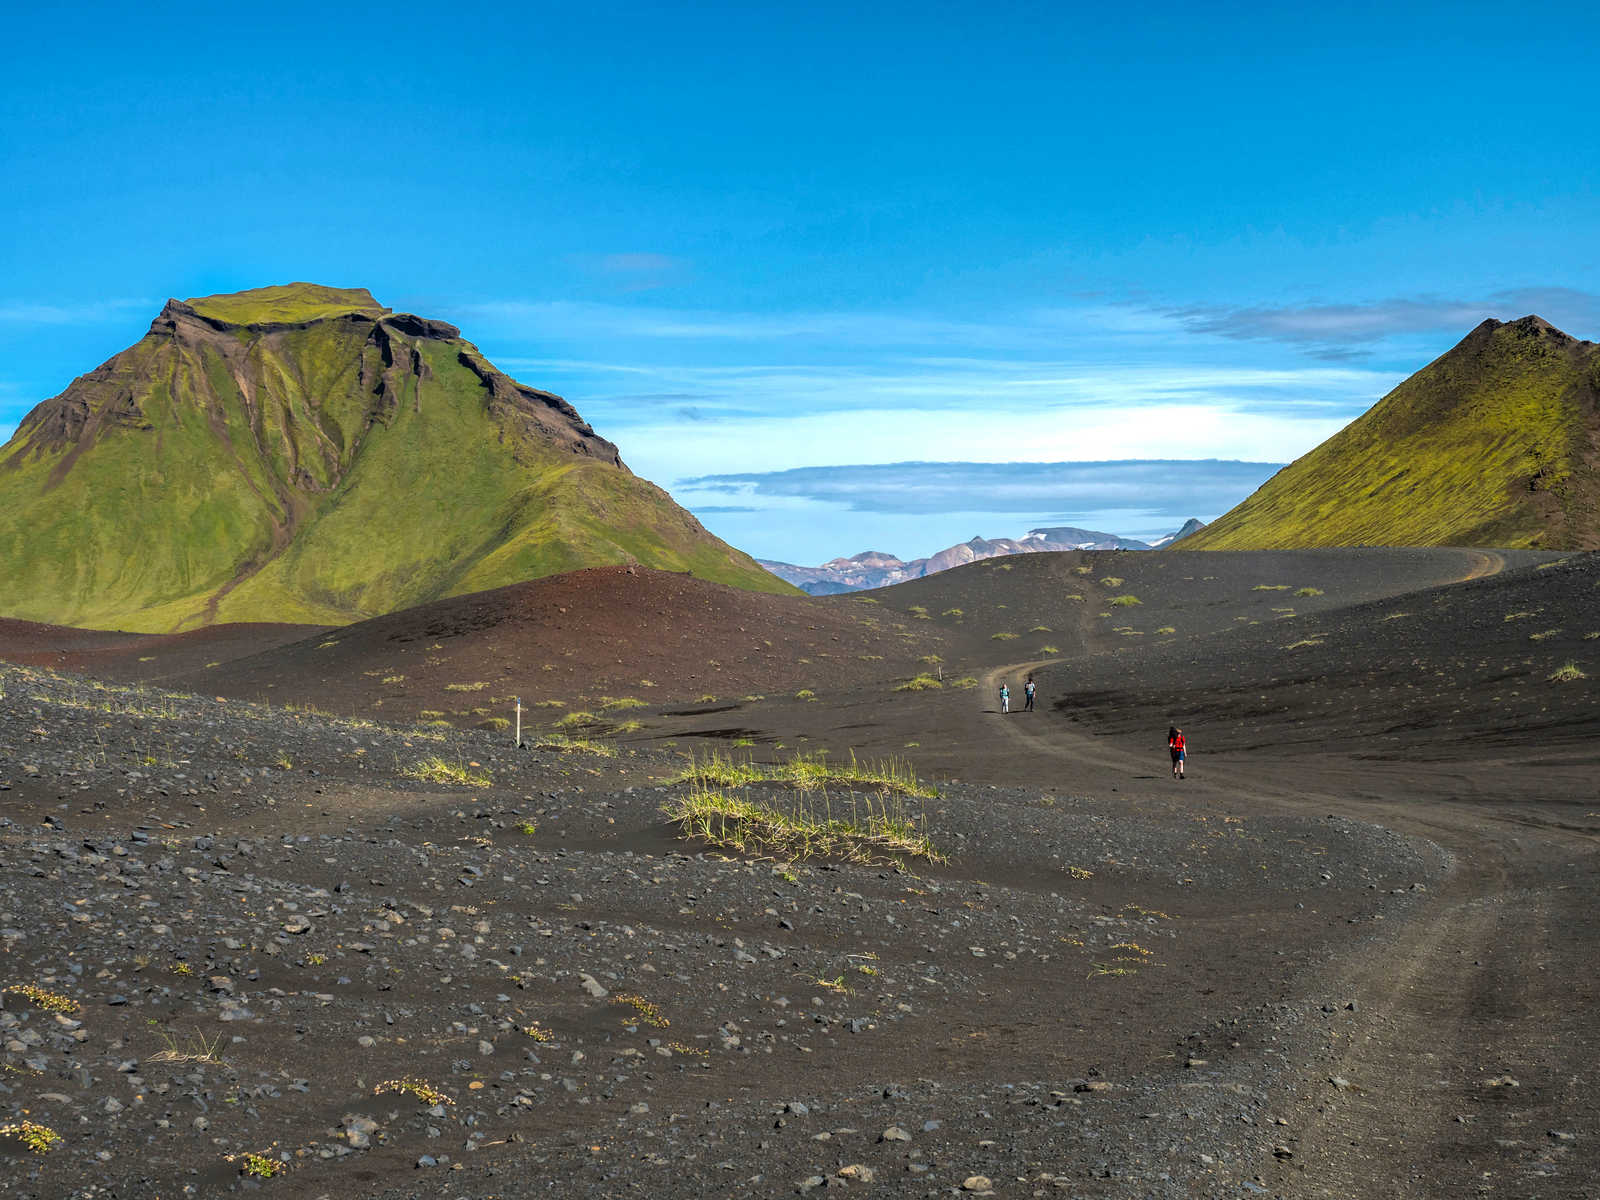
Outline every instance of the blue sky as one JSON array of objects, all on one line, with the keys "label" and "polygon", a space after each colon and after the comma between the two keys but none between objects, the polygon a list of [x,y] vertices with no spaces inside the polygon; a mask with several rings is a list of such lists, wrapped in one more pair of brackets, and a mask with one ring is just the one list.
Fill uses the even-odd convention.
[{"label": "blue sky", "polygon": [[[1563,5],[1122,6],[1064,4],[313,6],[163,15],[123,4],[12,14],[8,68],[0,84],[0,435],[31,407],[140,336],[163,300],[299,279],[370,288],[384,303],[449,319],[519,379],[565,393],[640,473],[668,487],[715,531],[756,554],[807,562],[868,548],[920,555],[974,535],[1015,536],[1034,524],[1078,524],[1152,536],[1173,527],[1180,502],[1210,503],[1209,519],[1238,499],[1211,469],[1152,464],[1143,496],[1061,484],[1067,462],[1142,460],[1288,462],[1486,318],[1536,311],[1579,337],[1600,337],[1600,157],[1592,147],[1600,96],[1588,82],[1600,21],[1589,6]],[[861,467],[945,463],[914,506],[892,504],[892,471],[845,495]]]}]

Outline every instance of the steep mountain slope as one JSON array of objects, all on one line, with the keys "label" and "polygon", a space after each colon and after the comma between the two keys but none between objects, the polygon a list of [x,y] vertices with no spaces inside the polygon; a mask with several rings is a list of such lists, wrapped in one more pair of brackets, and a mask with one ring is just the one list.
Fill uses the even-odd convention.
[{"label": "steep mountain slope", "polygon": [[167,304],[144,338],[27,415],[0,460],[0,614],[65,624],[166,631],[233,620],[341,624],[416,604],[585,566],[633,562],[763,591],[787,591],[785,585],[710,534],[662,490],[628,472],[616,450],[559,397],[517,383],[493,367],[451,324],[384,309],[366,291],[295,284]]},{"label": "steep mountain slope", "polygon": [[1584,549],[1600,547],[1600,345],[1572,338],[1533,315],[1507,324],[1488,319],[1451,350],[1403,382],[1363,416],[1273,477],[1244,502],[1174,547],[1181,550],[1283,548],[1340,545],[1456,545]]}]

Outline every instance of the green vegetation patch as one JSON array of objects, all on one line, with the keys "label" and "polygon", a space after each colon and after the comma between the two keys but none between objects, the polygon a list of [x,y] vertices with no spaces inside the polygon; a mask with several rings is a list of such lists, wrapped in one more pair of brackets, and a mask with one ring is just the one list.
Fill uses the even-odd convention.
[{"label": "green vegetation patch", "polygon": [[931,675],[925,674],[920,674],[898,685],[894,690],[898,692],[913,692],[940,689],[944,686],[942,680]]},{"label": "green vegetation patch", "polygon": [[404,777],[426,782],[476,787],[488,787],[493,785],[492,775],[473,764],[469,764],[459,759],[453,762],[436,755],[425,759],[401,771]]},{"label": "green vegetation patch", "polygon": [[847,812],[805,804],[787,808],[699,786],[689,793],[666,804],[662,812],[678,825],[683,836],[698,839],[718,848],[743,854],[772,855],[792,862],[813,858],[839,859],[861,863],[895,863],[907,858],[938,862],[945,860],[900,800],[855,801]]}]

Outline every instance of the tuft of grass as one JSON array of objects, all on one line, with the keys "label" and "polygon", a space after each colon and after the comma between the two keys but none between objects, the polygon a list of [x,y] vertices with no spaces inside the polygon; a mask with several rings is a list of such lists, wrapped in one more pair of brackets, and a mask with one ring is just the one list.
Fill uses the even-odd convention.
[{"label": "tuft of grass", "polygon": [[807,701],[815,701],[816,695],[812,689],[804,688],[796,692],[794,698],[798,700]]},{"label": "tuft of grass", "polygon": [[1588,678],[1588,675],[1573,662],[1568,662],[1549,675],[1547,679],[1553,682],[1574,682]]},{"label": "tuft of grass", "polygon": [[400,772],[403,776],[421,781],[475,787],[488,787],[493,785],[492,775],[473,764],[468,764],[458,759],[453,763],[435,754]]},{"label": "tuft of grass", "polygon": [[501,731],[510,727],[511,721],[504,717],[496,716],[485,719],[478,724],[478,728],[493,731]]},{"label": "tuft of grass", "polygon": [[421,1078],[406,1076],[398,1079],[382,1081],[374,1086],[373,1095],[396,1093],[410,1096],[427,1105],[454,1105],[454,1099],[446,1093]]},{"label": "tuft of grass", "polygon": [[958,607],[951,607],[942,611],[940,615],[947,617],[952,617],[958,620],[964,617],[964,610]]},{"label": "tuft of grass", "polygon": [[18,995],[27,999],[38,1009],[53,1013],[68,1014],[78,1011],[79,1005],[67,996],[59,993],[52,992],[33,984],[11,984],[0,990],[0,994]]},{"label": "tuft of grass", "polygon": [[448,692],[475,692],[483,690],[489,686],[486,681],[467,683],[450,683],[445,685],[444,690]]},{"label": "tuft of grass", "polygon": [[1166,635],[1175,634],[1177,631],[1175,627],[1171,626],[1158,627],[1154,632],[1158,635]]},{"label": "tuft of grass", "polygon": [[635,993],[618,993],[612,996],[613,1003],[626,1004],[634,1010],[638,1021],[659,1028],[669,1028],[671,1022],[654,1003]]},{"label": "tuft of grass", "polygon": [[393,674],[384,676],[381,681],[384,685],[396,685],[404,682],[407,677],[403,674]]},{"label": "tuft of grass", "polygon": [[237,1157],[241,1175],[253,1178],[271,1178],[284,1170],[284,1164],[279,1160],[254,1152],[245,1152]]},{"label": "tuft of grass", "polygon": [[1016,640],[1019,635],[1009,632],[999,632],[991,635],[991,640],[1005,641]]},{"label": "tuft of grass", "polygon": [[603,743],[590,740],[574,739],[559,735],[540,740],[533,745],[535,749],[566,753],[590,754],[601,757],[614,757],[616,752],[614,748]]},{"label": "tuft of grass", "polygon": [[646,701],[631,697],[602,697],[600,703],[602,710],[609,712],[645,707]]},{"label": "tuft of grass", "polygon": [[1121,587],[1125,581],[1122,577],[1108,576],[1099,579],[1100,584],[1109,589],[1113,589]]},{"label": "tuft of grass", "polygon": [[691,755],[688,769],[666,782],[670,785],[686,783],[702,786],[741,788],[755,783],[784,784],[807,790],[839,785],[930,798],[937,796],[935,789],[919,780],[912,766],[905,760],[893,757],[873,763],[860,762],[852,752],[848,762],[828,763],[825,753],[796,754],[784,763],[760,764],[713,750],[703,758]]},{"label": "tuft of grass", "polygon": [[1039,648],[1041,654],[1054,655],[1060,653],[1059,648],[1053,645],[1044,645]]},{"label": "tuft of grass", "polygon": [[1291,585],[1264,585],[1257,585],[1251,590],[1260,592],[1263,591],[1281,591],[1290,590]]},{"label": "tuft of grass", "polygon": [[940,689],[944,686],[941,680],[931,675],[925,674],[920,674],[895,687],[895,692],[911,692]]},{"label": "tuft of grass", "polygon": [[599,719],[591,712],[580,710],[575,710],[564,715],[555,722],[556,727],[565,729],[583,725],[594,725],[599,723]]},{"label": "tuft of grass", "polygon": [[924,606],[918,605],[912,605],[906,610],[913,618],[918,619],[927,620],[931,619],[928,609]]},{"label": "tuft of grass", "polygon": [[1294,595],[1298,597],[1312,597],[1324,595],[1323,589],[1307,586],[1295,590]]},{"label": "tuft of grass", "polygon": [[223,1038],[221,1033],[209,1039],[197,1028],[188,1040],[180,1040],[177,1035],[163,1032],[158,1035],[163,1043],[163,1049],[150,1056],[151,1062],[223,1064],[223,1060],[219,1053]]},{"label": "tuft of grass", "polygon": [[1111,607],[1128,607],[1143,604],[1136,596],[1129,594],[1124,594],[1111,598],[1108,602]]},{"label": "tuft of grass", "polygon": [[1042,625],[1036,625],[1028,630],[1029,634],[1044,633],[1050,633],[1054,631],[1050,627]]},{"label": "tuft of grass", "polygon": [[628,720],[616,724],[612,726],[610,731],[612,735],[621,735],[635,733],[641,730],[643,726],[641,722],[637,720]]},{"label": "tuft of grass", "polygon": [[1285,650],[1293,650],[1299,648],[1320,646],[1324,644],[1323,639],[1319,636],[1299,640],[1284,647]]},{"label": "tuft of grass", "polygon": [[56,1148],[62,1141],[61,1135],[47,1126],[28,1120],[8,1123],[0,1127],[0,1136],[18,1139],[30,1151],[37,1154],[45,1154]]},{"label": "tuft of grass", "polygon": [[963,689],[977,687],[979,682],[976,677],[968,676],[964,676],[947,681],[946,686],[952,688],[961,688]]},{"label": "tuft of grass", "polygon": [[1541,631],[1529,635],[1529,640],[1541,641],[1557,635],[1563,632],[1560,628],[1555,628]]},{"label": "tuft of grass", "polygon": [[744,854],[772,855],[791,862],[812,858],[833,858],[860,863],[893,863],[907,857],[936,862],[945,861],[899,798],[853,799],[849,815],[835,815],[830,808],[802,803],[793,810],[698,786],[687,795],[670,802],[663,810],[686,837],[696,838],[718,848]]}]

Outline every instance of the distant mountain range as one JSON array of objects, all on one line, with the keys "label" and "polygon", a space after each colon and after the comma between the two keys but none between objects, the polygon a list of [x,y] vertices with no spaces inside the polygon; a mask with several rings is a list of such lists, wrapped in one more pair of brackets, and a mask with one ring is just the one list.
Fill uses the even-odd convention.
[{"label": "distant mountain range", "polygon": [[30,412],[0,456],[0,615],[61,624],[159,633],[239,620],[340,625],[409,606],[587,566],[636,563],[762,591],[789,591],[748,557],[717,539],[659,488],[628,471],[617,452],[561,397],[523,385],[497,369],[451,324],[384,308],[366,291],[301,283],[168,303],[141,340]]},{"label": "distant mountain range", "polygon": [[1075,550],[1157,550],[1204,527],[1197,519],[1190,519],[1180,530],[1149,543],[1107,533],[1071,527],[1035,528],[1019,539],[975,537],[927,557],[906,561],[885,552],[867,551],[848,558],[836,558],[815,568],[768,560],[756,560],[767,570],[812,595],[827,595],[882,587],[926,576],[983,559],[1018,554]]},{"label": "distant mountain range", "polygon": [[1357,420],[1273,476],[1252,495],[1181,546],[1185,550],[1235,550],[1364,545],[1403,546],[1440,545],[1581,550],[1600,548],[1600,344],[1577,340],[1532,315],[1508,323],[1487,319],[1449,351],[1405,380]]}]

